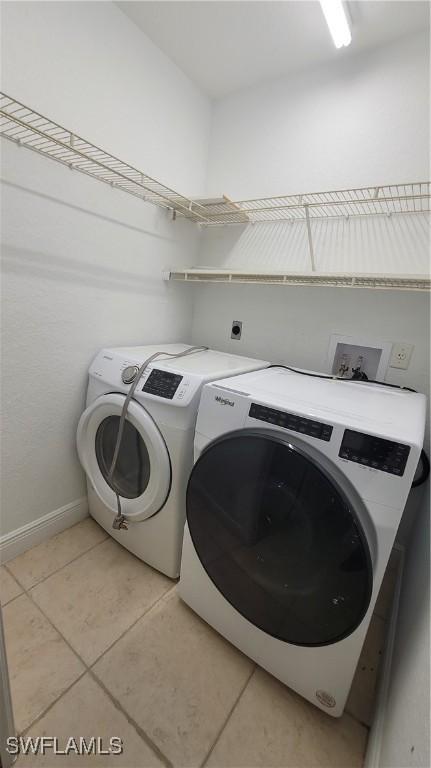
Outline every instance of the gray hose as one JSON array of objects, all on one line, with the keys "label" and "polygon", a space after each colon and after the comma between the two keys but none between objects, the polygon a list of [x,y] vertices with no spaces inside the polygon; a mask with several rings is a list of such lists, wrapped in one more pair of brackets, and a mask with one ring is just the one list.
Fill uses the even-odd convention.
[{"label": "gray hose", "polygon": [[122,514],[120,497],[114,486],[113,479],[113,475],[117,462],[123,434],[128,408],[137,386],[147,366],[153,361],[160,358],[176,358],[186,356],[195,352],[204,351],[209,347],[201,346],[190,347],[179,353],[156,352],[144,361],[140,367],[136,376],[128,392],[122,408],[114,452],[107,479],[110,486],[115,493],[117,504],[117,514],[113,522],[113,528],[118,530],[127,529],[126,517]]}]

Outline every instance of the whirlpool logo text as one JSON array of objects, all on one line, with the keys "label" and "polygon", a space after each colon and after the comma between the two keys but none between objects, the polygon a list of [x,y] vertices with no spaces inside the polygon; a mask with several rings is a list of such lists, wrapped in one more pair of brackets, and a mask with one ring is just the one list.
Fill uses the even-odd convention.
[{"label": "whirlpool logo text", "polygon": [[222,398],[221,396],[215,396],[215,401],[223,405],[227,405],[231,407],[234,407],[235,403],[232,401],[226,398]]}]

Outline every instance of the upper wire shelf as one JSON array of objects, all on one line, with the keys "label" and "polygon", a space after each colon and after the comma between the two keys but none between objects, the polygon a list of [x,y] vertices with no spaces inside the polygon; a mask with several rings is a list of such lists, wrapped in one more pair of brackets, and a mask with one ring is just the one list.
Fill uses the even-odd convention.
[{"label": "upper wire shelf", "polygon": [[416,182],[410,183],[314,193],[238,201],[225,200],[215,204],[204,204],[204,211],[210,226],[218,226],[228,224],[287,221],[380,215],[423,213],[430,211],[431,189],[431,182]]},{"label": "upper wire shelf", "polygon": [[421,213],[430,212],[431,182],[418,182],[344,190],[237,201],[233,201],[225,197],[219,200],[192,200],[182,195],[118,158],[9,96],[0,92],[0,135],[18,144],[135,196],[147,202],[172,210],[174,217],[178,215],[205,226],[306,220],[309,228],[311,220],[364,216]]},{"label": "upper wire shelf", "polygon": [[206,221],[206,215],[200,211],[202,206],[175,191],[144,173],[77,135],[76,133],[65,128],[3,93],[0,93],[0,134],[19,145],[28,148],[65,165],[88,175],[151,203],[170,209],[175,213],[196,222]]}]

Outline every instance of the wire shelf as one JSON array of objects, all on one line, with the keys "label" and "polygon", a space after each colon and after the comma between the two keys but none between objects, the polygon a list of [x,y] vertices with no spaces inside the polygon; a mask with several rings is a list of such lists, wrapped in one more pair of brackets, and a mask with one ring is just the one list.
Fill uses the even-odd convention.
[{"label": "wire shelf", "polygon": [[288,221],[381,215],[425,213],[430,211],[431,189],[431,182],[415,182],[401,184],[295,195],[239,201],[226,200],[216,204],[204,204],[204,212],[210,226],[228,225],[226,224]]},{"label": "wire shelf", "polygon": [[385,289],[398,290],[430,291],[431,287],[431,278],[426,275],[404,275],[328,273],[315,273],[247,272],[211,269],[185,268],[180,270],[167,270],[164,274],[164,279],[185,282],[202,282],[233,283],[314,286]]},{"label": "wire shelf", "polygon": [[72,169],[79,171],[150,203],[170,209],[176,214],[196,222],[206,221],[206,215],[201,210],[202,206],[178,193],[139,170],[124,162],[69,130],[5,94],[0,92],[0,135],[20,145],[65,165]]},{"label": "wire shelf", "polygon": [[182,195],[90,142],[4,93],[0,93],[0,135],[18,144],[150,203],[172,210],[174,216],[178,215],[206,226],[220,226],[232,224],[245,224],[262,222],[307,221],[312,265],[314,270],[310,225],[310,220],[381,215],[426,213],[431,210],[431,182],[419,182],[314,193],[238,201],[233,201],[226,197],[214,200],[192,200]]}]

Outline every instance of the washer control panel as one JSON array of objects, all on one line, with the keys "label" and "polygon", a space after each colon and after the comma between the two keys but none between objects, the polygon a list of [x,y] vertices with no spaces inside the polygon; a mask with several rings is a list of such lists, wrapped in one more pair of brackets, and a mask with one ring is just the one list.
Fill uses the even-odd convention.
[{"label": "washer control panel", "polygon": [[330,425],[309,419],[298,415],[285,412],[270,408],[265,406],[252,403],[249,412],[249,416],[256,419],[280,426],[293,431],[311,436],[329,442],[334,428]]},{"label": "washer control panel", "polygon": [[181,375],[158,369],[153,369],[147,379],[142,389],[143,392],[168,399],[173,399],[176,392],[183,378]]},{"label": "washer control panel", "polygon": [[345,429],[343,438],[339,452],[339,456],[344,459],[399,476],[403,476],[410,451],[410,447],[404,444],[395,442],[347,429]]}]

